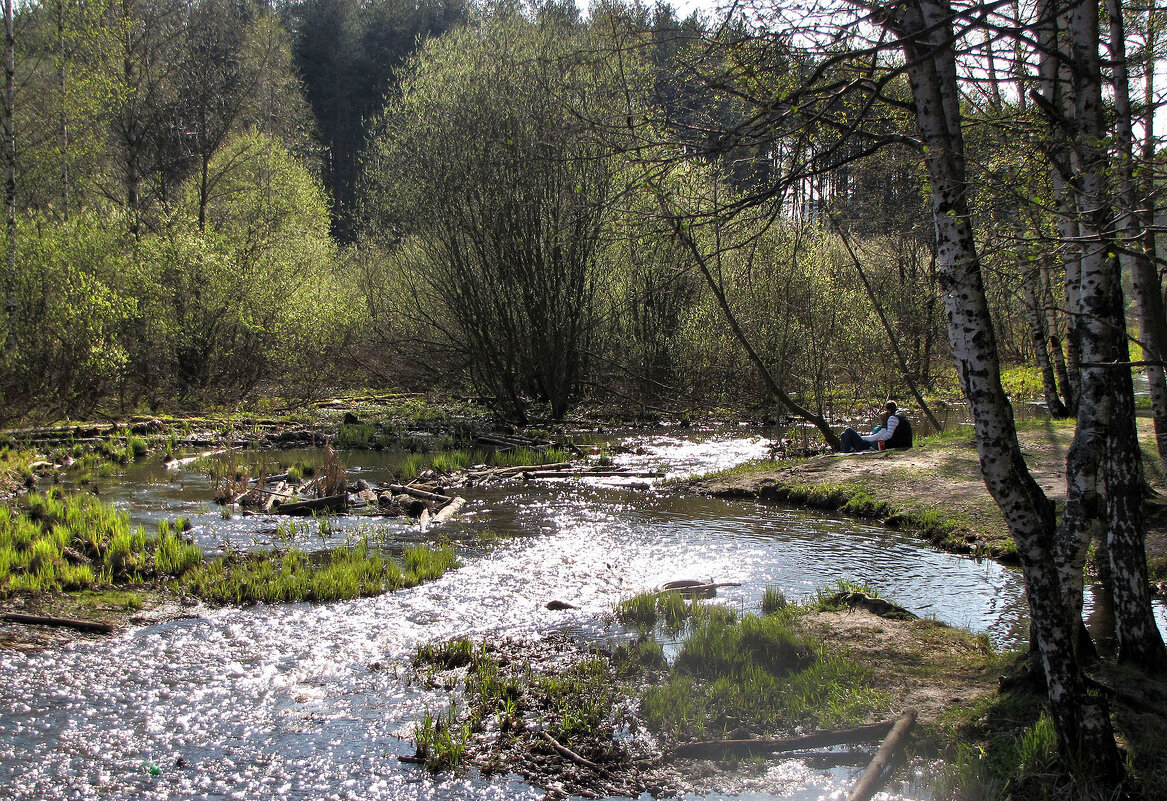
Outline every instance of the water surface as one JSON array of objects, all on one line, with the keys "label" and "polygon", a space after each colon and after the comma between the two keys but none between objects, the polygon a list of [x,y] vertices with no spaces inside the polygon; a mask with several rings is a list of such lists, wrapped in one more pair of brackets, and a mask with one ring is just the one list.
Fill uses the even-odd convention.
[{"label": "water surface", "polygon": [[[4,797],[29,799],[212,798],[385,799],[540,798],[543,793],[515,777],[431,776],[395,756],[412,753],[410,726],[428,708],[444,708],[449,696],[408,684],[408,660],[418,643],[460,635],[532,636],[567,630],[592,638],[627,636],[607,619],[619,599],[679,577],[741,583],[721,591],[720,601],[743,611],[756,610],[765,587],[775,586],[795,600],[841,578],[866,582],[913,611],[985,633],[999,646],[1019,643],[1026,627],[1020,576],[1016,570],[940,552],[912,538],[847,519],[657,491],[643,483],[595,480],[587,484],[553,481],[503,484],[459,490],[470,501],[456,522],[427,532],[410,523],[344,516],[323,532],[304,522],[294,537],[302,546],[323,547],[360,533],[397,543],[447,537],[459,546],[464,567],[422,587],[374,598],[334,604],[299,604],[205,611],[201,618],[137,628],[112,638],[80,640],[58,651],[0,654],[0,787]],[[266,544],[280,519],[262,516],[224,518],[211,501],[211,482],[195,472],[168,473],[158,466],[136,465],[123,480],[103,480],[102,497],[130,510],[144,524],[181,513],[193,519],[195,538],[209,551],[227,541],[237,548]],[[764,455],[767,441],[743,431],[641,435],[629,444],[642,452],[617,458],[632,465],[663,466],[675,474],[706,471]],[[733,796],[756,799],[813,799],[846,793],[860,768],[816,770],[797,760],[775,763],[766,776],[767,793]],[[354,452],[343,457],[356,476],[380,482],[399,456]],[[928,798],[926,787],[901,783],[892,787],[894,798]],[[555,613],[543,607],[551,599],[569,601],[580,609]],[[500,535],[489,549],[476,544],[485,528]]]}]

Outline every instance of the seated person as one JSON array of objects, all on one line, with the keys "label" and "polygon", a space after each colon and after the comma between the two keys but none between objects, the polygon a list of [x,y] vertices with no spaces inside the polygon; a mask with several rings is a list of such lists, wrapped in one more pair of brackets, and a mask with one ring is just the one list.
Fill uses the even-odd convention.
[{"label": "seated person", "polygon": [[881,416],[881,425],[876,426],[871,435],[860,435],[853,429],[849,427],[844,430],[840,437],[842,452],[847,453],[878,449],[883,450],[889,448],[911,448],[913,437],[911,426],[906,415],[898,411],[898,405],[893,401],[888,401]]}]

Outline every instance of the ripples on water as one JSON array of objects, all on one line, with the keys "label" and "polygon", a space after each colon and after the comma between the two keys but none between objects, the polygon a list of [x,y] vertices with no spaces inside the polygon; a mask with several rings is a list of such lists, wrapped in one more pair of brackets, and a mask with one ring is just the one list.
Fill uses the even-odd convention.
[{"label": "ripples on water", "polygon": [[[1024,632],[1020,574],[995,564],[953,557],[881,528],[767,507],[664,494],[597,482],[589,485],[550,483],[464,491],[470,501],[461,520],[443,531],[458,542],[487,527],[507,536],[488,553],[465,551],[463,568],[413,590],[331,605],[296,604],[210,611],[202,618],[134,629],[113,638],[80,640],[62,649],[34,654],[0,653],[0,790],[13,799],[67,798],[534,799],[543,795],[515,777],[442,776],[436,779],[394,757],[414,751],[404,737],[425,709],[444,707],[448,696],[406,685],[407,661],[418,642],[469,634],[535,635],[568,629],[593,638],[621,634],[605,627],[605,617],[621,598],[671,579],[690,577],[742,583],[722,591],[721,601],[745,611],[756,609],[766,586],[779,586],[789,598],[802,599],[839,578],[866,581],[915,612],[988,633],[999,644],[1015,644]],[[274,524],[263,517],[220,521],[198,477],[186,474],[181,495],[167,482],[106,491],[144,520],[170,513],[177,501],[197,521],[200,541],[209,547],[225,538],[246,541]],[[763,455],[765,442],[758,438],[725,435],[697,440],[664,437],[639,441],[646,453],[623,460],[640,465],[666,462],[671,472],[705,471]],[[859,769],[812,770],[797,760],[773,765],[765,780],[772,793],[736,797],[812,799],[846,791]],[[370,479],[378,479],[373,457],[353,455]],[[552,598],[581,607],[565,613],[542,608]],[[901,798],[927,797],[926,789],[900,788]],[[397,535],[419,538],[418,529],[394,523]]]}]

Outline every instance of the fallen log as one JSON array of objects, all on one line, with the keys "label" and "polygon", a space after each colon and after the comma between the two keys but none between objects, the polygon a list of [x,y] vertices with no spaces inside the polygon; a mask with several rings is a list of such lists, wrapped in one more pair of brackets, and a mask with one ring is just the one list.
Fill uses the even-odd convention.
[{"label": "fallen log", "polygon": [[703,583],[693,580],[677,580],[663,583],[658,593],[677,592],[684,594],[693,594],[705,597],[712,597],[716,595],[716,590],[721,587],[739,587],[741,583],[731,582],[715,582]]},{"label": "fallen log", "polygon": [[558,462],[536,465],[528,465],[496,468],[475,474],[475,478],[506,478],[515,476],[526,472],[543,470],[548,471],[561,470],[571,467],[572,462]]},{"label": "fallen log", "polygon": [[858,783],[848,797],[848,801],[869,801],[884,781],[884,771],[901,747],[903,740],[914,724],[918,714],[916,709],[910,708],[904,710],[883,742]]},{"label": "fallen log", "polygon": [[293,497],[290,491],[290,488],[286,481],[280,481],[276,486],[274,490],[262,490],[267,495],[261,507],[264,512],[271,512],[276,505],[284,503]]},{"label": "fallen log", "polygon": [[900,619],[918,619],[918,616],[906,609],[881,598],[873,597],[861,592],[841,592],[829,599],[828,604],[835,606],[845,605],[854,608],[863,608],[880,617]]},{"label": "fallen log", "polygon": [[846,729],[825,730],[798,737],[777,739],[739,739],[692,742],[680,745],[670,754],[674,758],[718,758],[726,754],[741,756],[756,754],[776,753],[822,747],[875,741],[883,737],[896,725],[896,721],[890,720]]},{"label": "fallen log", "polygon": [[279,513],[292,515],[309,514],[319,511],[342,511],[347,507],[348,493],[313,499],[283,503],[277,508]]},{"label": "fallen log", "polygon": [[560,472],[556,471],[536,470],[523,473],[524,478],[533,479],[591,478],[602,477],[643,478],[661,478],[665,476],[664,472],[656,471],[608,470],[581,470]]},{"label": "fallen log", "polygon": [[510,435],[484,435],[480,434],[475,436],[474,440],[483,444],[499,447],[512,448],[524,447],[534,449],[540,449],[548,447],[552,444],[550,441]]},{"label": "fallen log", "polygon": [[4,613],[2,617],[3,621],[32,625],[41,625],[70,628],[81,631],[96,633],[109,634],[117,631],[116,627],[110,624],[66,618],[17,613]]},{"label": "fallen log", "polygon": [[405,494],[423,500],[444,505],[450,503],[452,499],[451,497],[415,488],[411,486],[395,484],[389,484],[388,489],[395,494]]},{"label": "fallen log", "polygon": [[561,744],[550,735],[544,731],[538,732],[544,740],[549,743],[556,752],[578,765],[594,769],[599,769],[598,764],[581,756],[575,752]]},{"label": "fallen log", "polygon": [[448,520],[456,514],[465,505],[466,500],[459,496],[455,496],[451,502],[439,510],[431,519],[431,524],[438,524]]},{"label": "fallen log", "polygon": [[235,448],[232,447],[227,447],[205,452],[194,456],[178,459],[174,459],[166,463],[167,469],[176,469],[201,459],[229,452]]}]

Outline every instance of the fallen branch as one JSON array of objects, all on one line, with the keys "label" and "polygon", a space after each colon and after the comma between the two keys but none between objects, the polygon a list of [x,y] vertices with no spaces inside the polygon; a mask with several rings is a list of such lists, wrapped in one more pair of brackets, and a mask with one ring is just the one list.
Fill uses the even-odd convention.
[{"label": "fallen branch", "polygon": [[73,619],[17,613],[4,613],[2,617],[3,621],[32,625],[41,625],[72,628],[76,630],[97,633],[109,634],[116,631],[116,627],[110,624]]},{"label": "fallen branch", "polygon": [[387,487],[393,494],[405,494],[419,499],[444,505],[452,501],[451,497],[418,489],[407,485],[391,484]]},{"label": "fallen branch", "polygon": [[735,582],[720,582],[698,583],[691,580],[679,580],[663,583],[658,593],[678,592],[684,594],[707,594],[711,597],[716,594],[716,590],[721,587],[738,587],[742,584]]},{"label": "fallen branch", "polygon": [[315,499],[285,503],[281,503],[278,509],[278,513],[291,515],[308,514],[317,511],[342,511],[347,507],[348,499],[347,492],[341,494]]},{"label": "fallen branch", "polygon": [[167,469],[173,469],[190,464],[200,459],[223,454],[235,449],[234,447],[228,447],[202,453],[195,456],[187,457],[176,459],[166,463]]},{"label": "fallen branch", "polygon": [[851,728],[821,731],[798,737],[779,739],[746,739],[703,741],[683,744],[672,751],[672,758],[716,758],[725,754],[744,755],[782,752],[837,745],[876,741],[886,735],[897,722],[889,720]]},{"label": "fallen branch", "polygon": [[459,511],[465,505],[466,500],[459,496],[455,496],[450,502],[434,515],[430,521],[431,524],[438,524],[448,520]]},{"label": "fallen branch", "polygon": [[550,471],[566,469],[571,466],[572,462],[559,462],[537,465],[528,465],[498,468],[483,471],[473,474],[476,478],[484,479],[513,477],[522,473],[541,470]]},{"label": "fallen branch", "polygon": [[661,471],[601,470],[585,470],[565,472],[553,472],[542,470],[524,472],[524,478],[535,479],[584,478],[609,477],[636,478],[661,478],[666,475]]},{"label": "fallen branch", "polygon": [[884,771],[899,750],[903,740],[916,721],[917,710],[913,708],[905,709],[871,761],[860,780],[848,797],[848,801],[868,801],[875,793],[884,780]]},{"label": "fallen branch", "polygon": [[598,764],[581,756],[570,749],[562,745],[544,731],[538,732],[544,740],[549,743],[556,752],[576,764],[582,766],[597,770],[600,768]]}]

